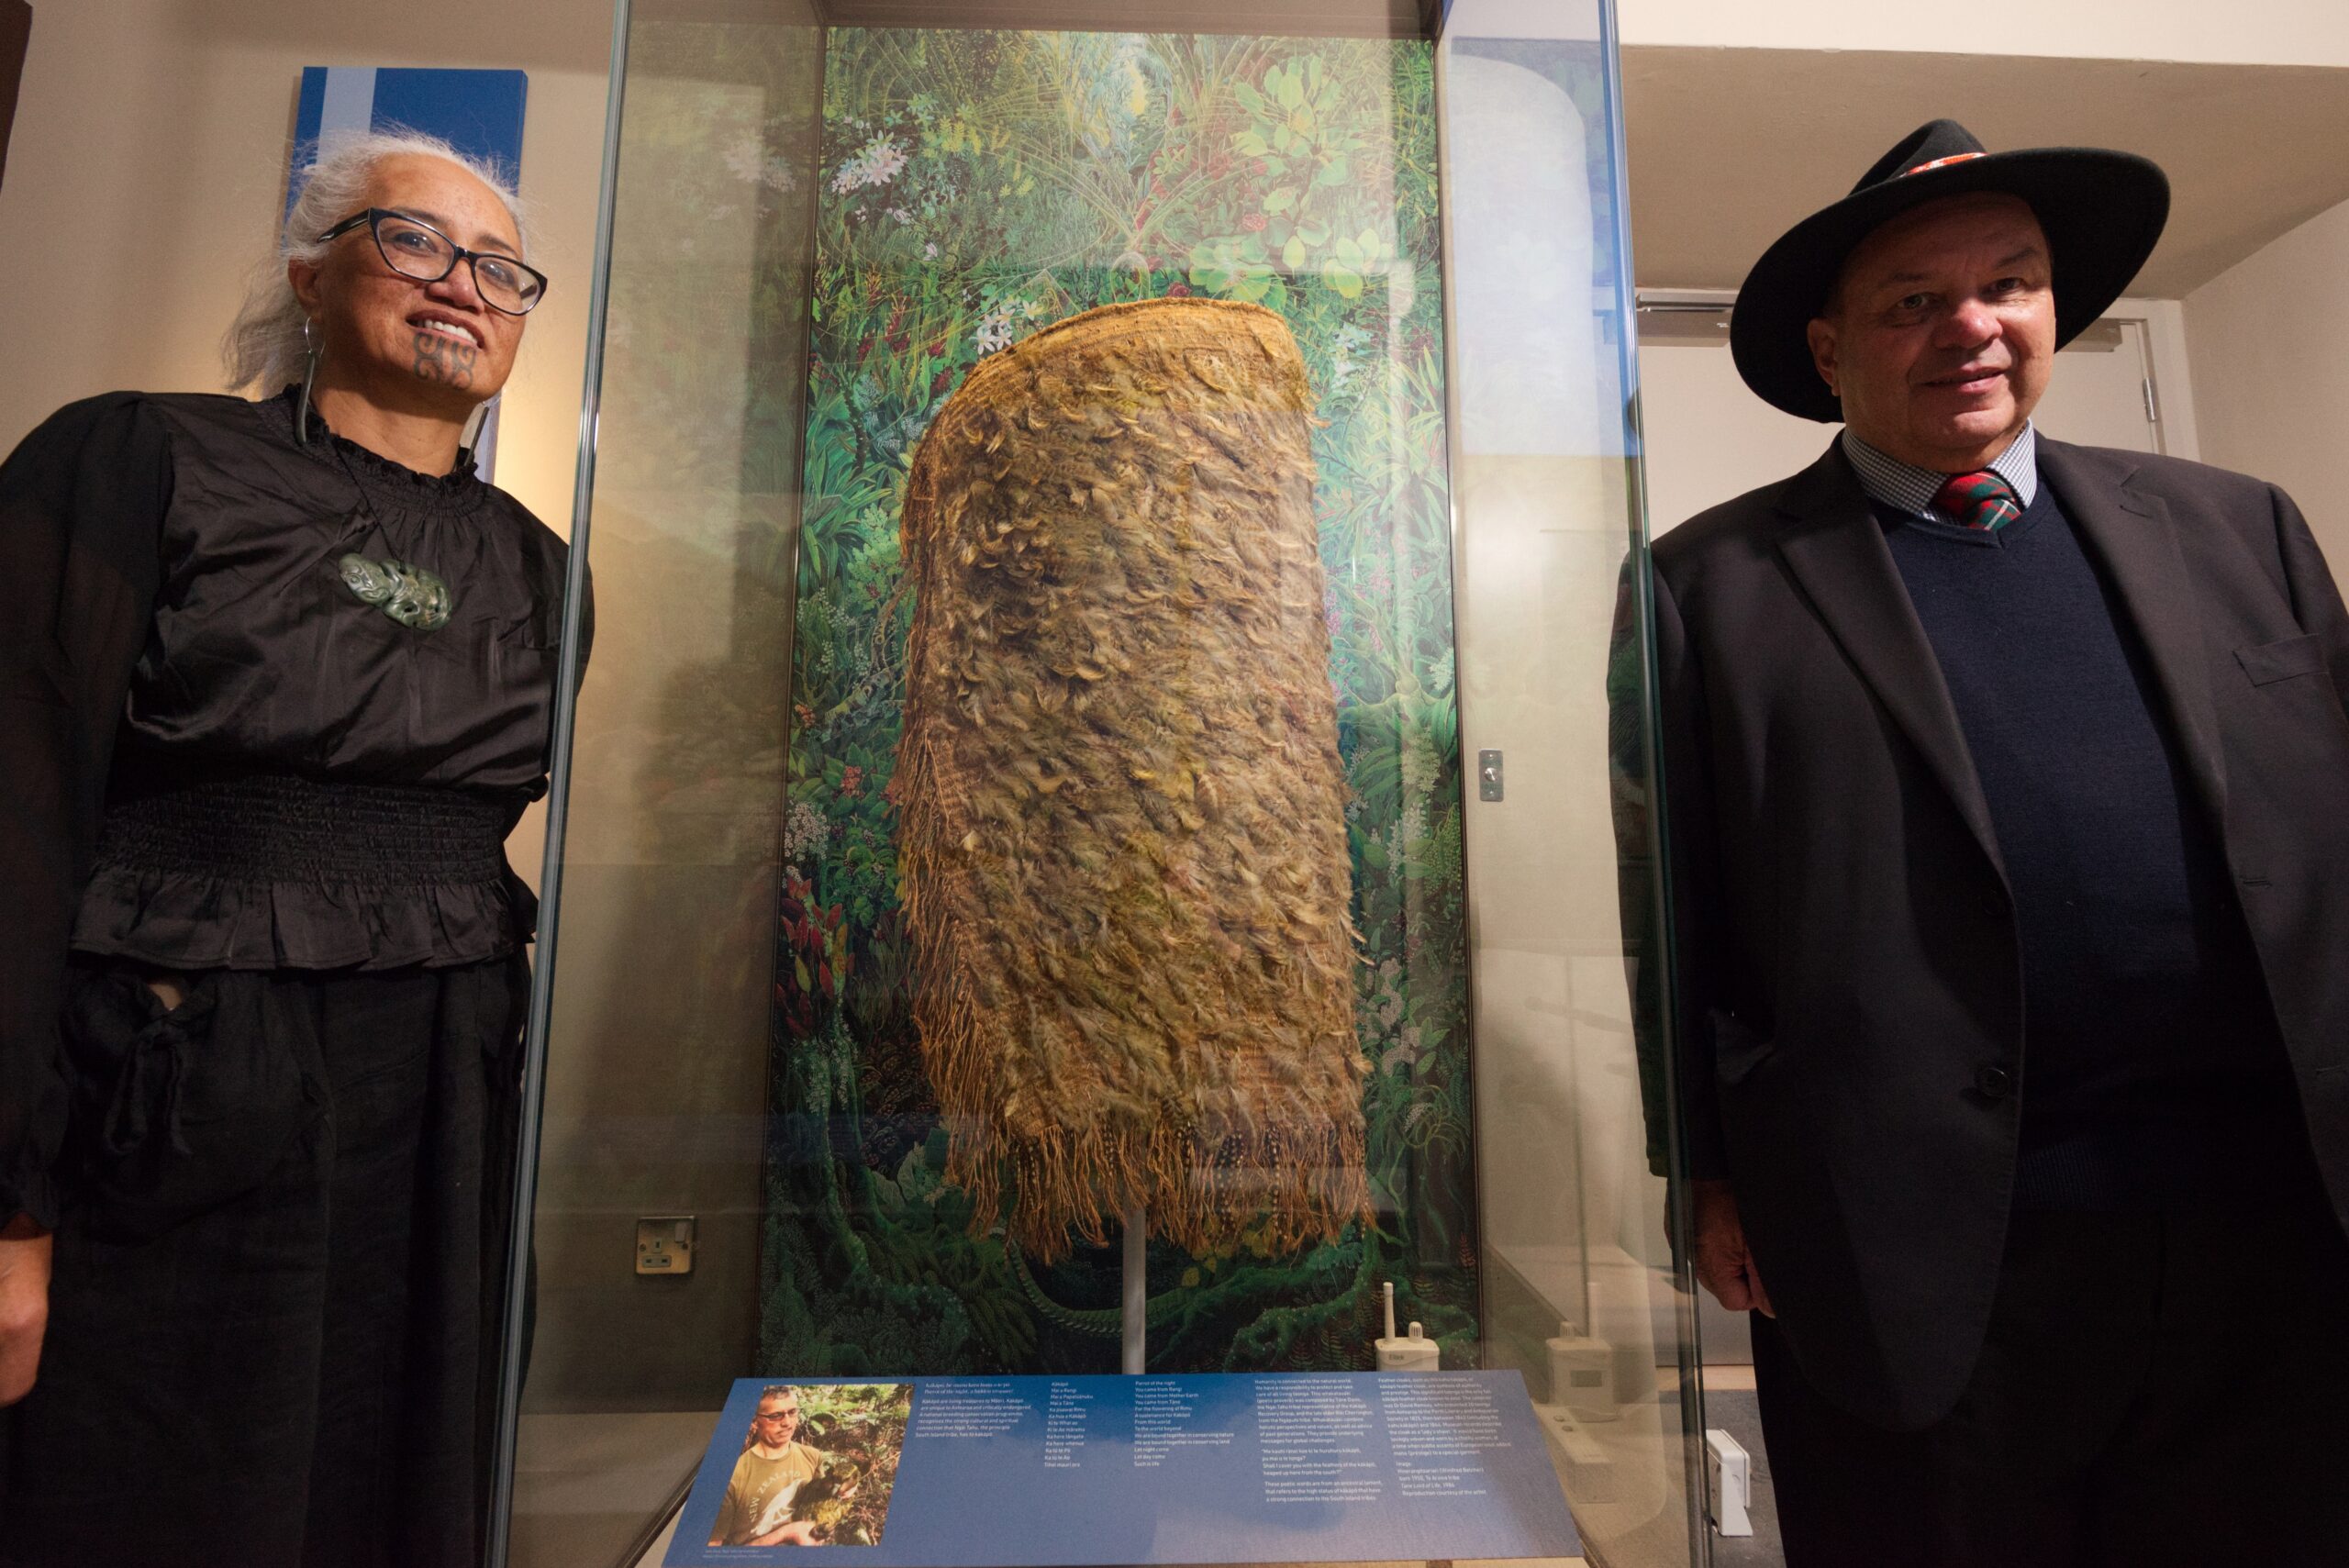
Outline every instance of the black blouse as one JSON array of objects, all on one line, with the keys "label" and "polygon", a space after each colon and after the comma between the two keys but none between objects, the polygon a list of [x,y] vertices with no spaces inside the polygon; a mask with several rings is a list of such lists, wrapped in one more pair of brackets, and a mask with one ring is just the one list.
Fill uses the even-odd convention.
[{"label": "black blouse", "polygon": [[[0,1219],[21,1209],[54,1222],[53,1163],[68,1101],[57,1029],[68,951],[119,955],[176,971],[452,965],[508,955],[529,938],[534,908],[498,846],[524,805],[543,793],[568,549],[520,505],[474,476],[469,457],[445,477],[418,474],[332,435],[313,415],[308,445],[295,440],[291,394],[258,403],[225,396],[115,394],[67,406],[30,435],[0,469]],[[447,585],[452,607],[431,630],[396,620],[354,590],[343,563],[351,557],[421,566]]]}]

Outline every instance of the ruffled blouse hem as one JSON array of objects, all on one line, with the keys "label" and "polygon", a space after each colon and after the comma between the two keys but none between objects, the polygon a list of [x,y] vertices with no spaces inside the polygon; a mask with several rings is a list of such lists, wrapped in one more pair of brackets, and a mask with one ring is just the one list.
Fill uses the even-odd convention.
[{"label": "ruffled blouse hem", "polygon": [[84,891],[71,944],[78,951],[121,957],[175,971],[451,967],[509,956],[530,939],[536,901],[518,879],[388,887],[347,884],[228,881],[192,873],[129,872],[101,867]]}]

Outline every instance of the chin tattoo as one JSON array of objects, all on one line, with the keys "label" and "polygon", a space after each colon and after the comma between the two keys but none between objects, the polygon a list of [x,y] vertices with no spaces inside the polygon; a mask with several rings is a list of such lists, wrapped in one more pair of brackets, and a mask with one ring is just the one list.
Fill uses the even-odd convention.
[{"label": "chin tattoo", "polygon": [[419,379],[457,388],[469,388],[473,383],[475,365],[481,351],[476,346],[433,331],[417,331],[414,336],[415,357],[414,373]]}]

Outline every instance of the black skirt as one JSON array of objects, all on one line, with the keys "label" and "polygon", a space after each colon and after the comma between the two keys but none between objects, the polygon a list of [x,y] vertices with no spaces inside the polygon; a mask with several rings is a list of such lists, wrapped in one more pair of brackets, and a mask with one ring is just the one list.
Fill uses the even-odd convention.
[{"label": "black skirt", "polygon": [[7,1412],[0,1559],[29,1568],[462,1568],[481,1560],[510,1221],[527,966],[519,957],[441,968],[208,973],[168,1012],[129,965],[85,956],[72,968],[64,1032],[75,1097],[70,1205],[57,1230],[50,1326],[34,1392]]}]

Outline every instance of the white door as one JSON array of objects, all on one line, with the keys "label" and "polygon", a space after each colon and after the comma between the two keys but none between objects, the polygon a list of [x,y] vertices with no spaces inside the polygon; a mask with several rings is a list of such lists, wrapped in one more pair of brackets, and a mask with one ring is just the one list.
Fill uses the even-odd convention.
[{"label": "white door", "polygon": [[2156,406],[2144,323],[2134,319],[2107,318],[2093,324],[2060,353],[2047,391],[2033,415],[2037,427],[2051,437],[2076,443],[2152,452],[2162,450],[2154,416]]}]

